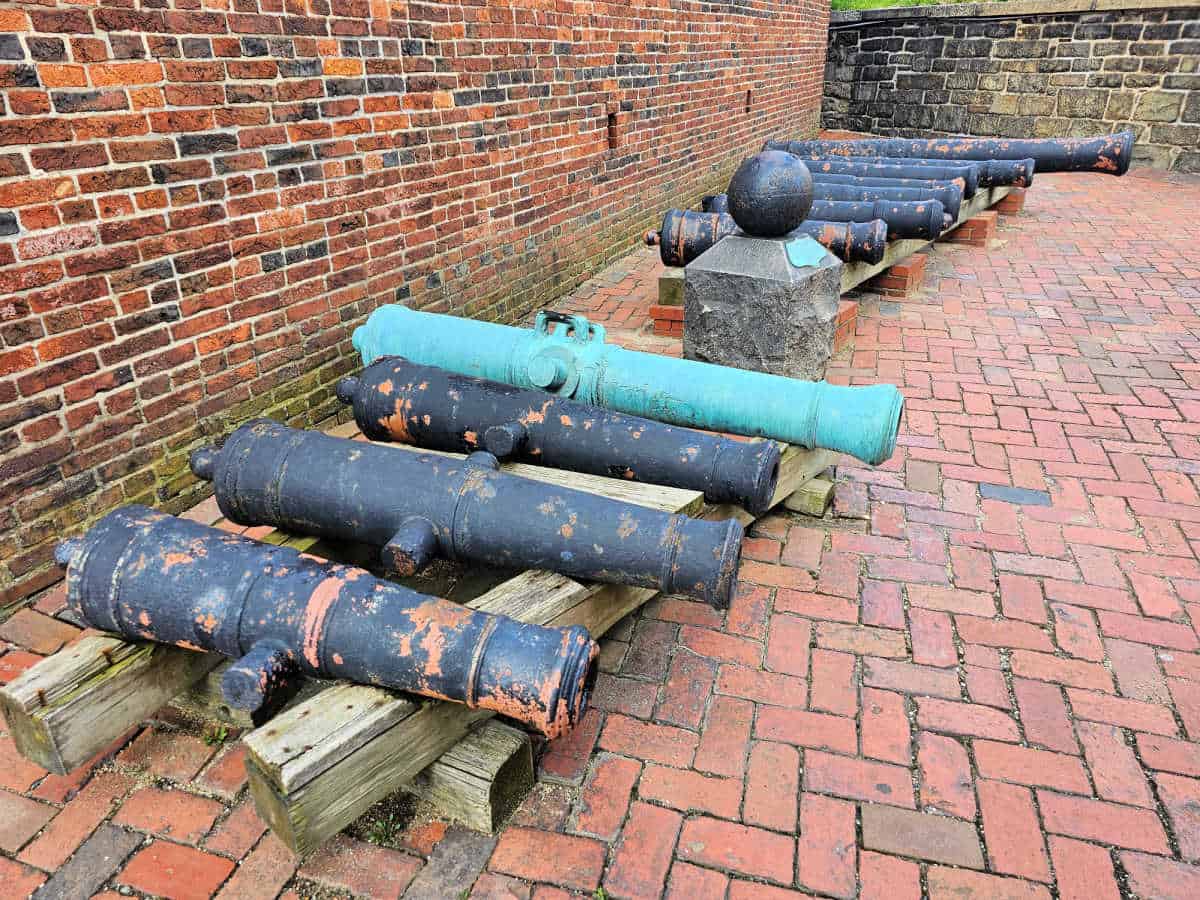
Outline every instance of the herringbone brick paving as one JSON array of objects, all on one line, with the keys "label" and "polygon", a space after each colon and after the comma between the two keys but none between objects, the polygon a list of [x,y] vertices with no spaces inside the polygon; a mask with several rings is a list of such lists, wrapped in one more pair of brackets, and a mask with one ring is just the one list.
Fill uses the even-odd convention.
[{"label": "herringbone brick paving", "polygon": [[[0,737],[0,894],[17,897],[42,885],[45,896],[157,894],[173,897],[375,896],[552,898],[567,895],[782,900],[789,897],[1080,898],[1200,896],[1200,442],[1200,179],[1136,172],[1124,178],[1040,175],[1020,217],[1003,219],[989,249],[939,245],[931,254],[925,290],[902,303],[861,296],[855,348],[829,372],[835,381],[900,383],[909,401],[898,451],[874,471],[843,461],[834,514],[821,521],[775,514],[757,523],[746,543],[741,592],[727,615],[673,597],[653,602],[606,639],[594,706],[579,729],[544,752],[535,791],[497,838],[481,836],[408,811],[378,816],[299,864],[265,831],[246,796],[237,745],[210,745],[169,715],[118,742],[91,767],[62,779],[26,762]],[[627,339],[677,352],[677,342],[638,335],[654,299],[657,262],[640,249],[568,299]],[[1,625],[0,679],[6,680],[74,636],[72,629],[28,610]]]}]

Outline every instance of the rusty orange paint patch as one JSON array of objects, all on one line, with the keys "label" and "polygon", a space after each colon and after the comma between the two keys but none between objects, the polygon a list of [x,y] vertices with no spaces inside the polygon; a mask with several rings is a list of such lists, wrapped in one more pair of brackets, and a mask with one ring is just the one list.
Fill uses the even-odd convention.
[{"label": "rusty orange paint patch", "polygon": [[320,666],[319,652],[325,621],[331,608],[338,597],[344,580],[333,575],[321,581],[313,591],[305,607],[303,629],[303,643],[302,652],[305,660],[318,671]]},{"label": "rusty orange paint patch", "polygon": [[190,564],[194,561],[194,557],[188,553],[180,552],[168,552],[163,554],[162,561],[163,559],[162,572],[168,573],[173,566]]}]

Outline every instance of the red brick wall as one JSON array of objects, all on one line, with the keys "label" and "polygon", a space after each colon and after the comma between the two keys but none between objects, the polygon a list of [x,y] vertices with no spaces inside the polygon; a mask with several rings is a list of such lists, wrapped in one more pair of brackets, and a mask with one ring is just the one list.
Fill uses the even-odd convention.
[{"label": "red brick wall", "polygon": [[145,502],[176,511],[203,490],[186,471],[187,451],[258,413],[313,425],[336,413],[330,382],[353,366],[348,334],[377,304],[394,301],[511,321],[552,300],[627,247],[664,209],[721,184],[738,160],[768,135],[814,132],[820,103],[828,3],[814,0],[571,2],[567,0],[431,3],[396,0],[99,0],[99,5],[9,4],[0,10],[0,523],[0,608],[52,577],[51,552],[56,538],[124,502]]}]

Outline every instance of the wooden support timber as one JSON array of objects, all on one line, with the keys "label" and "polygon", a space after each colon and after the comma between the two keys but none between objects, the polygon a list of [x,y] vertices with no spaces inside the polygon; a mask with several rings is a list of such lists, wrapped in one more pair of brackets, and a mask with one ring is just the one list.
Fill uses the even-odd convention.
[{"label": "wooden support timber", "polygon": [[822,517],[832,501],[834,487],[834,483],[826,479],[820,478],[814,478],[806,483],[784,500],[784,506],[789,510],[816,517]]}]

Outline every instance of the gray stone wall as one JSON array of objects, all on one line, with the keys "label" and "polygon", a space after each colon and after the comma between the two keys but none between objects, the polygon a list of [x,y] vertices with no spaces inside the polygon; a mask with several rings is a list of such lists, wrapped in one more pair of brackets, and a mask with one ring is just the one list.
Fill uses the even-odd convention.
[{"label": "gray stone wall", "polygon": [[1147,0],[1036,0],[1021,2],[867,10],[832,14],[821,121],[824,128],[904,136],[963,133],[979,136],[1024,137],[1086,136],[1130,128],[1139,135],[1133,163],[1200,173],[1200,0],[1152,3]]}]

